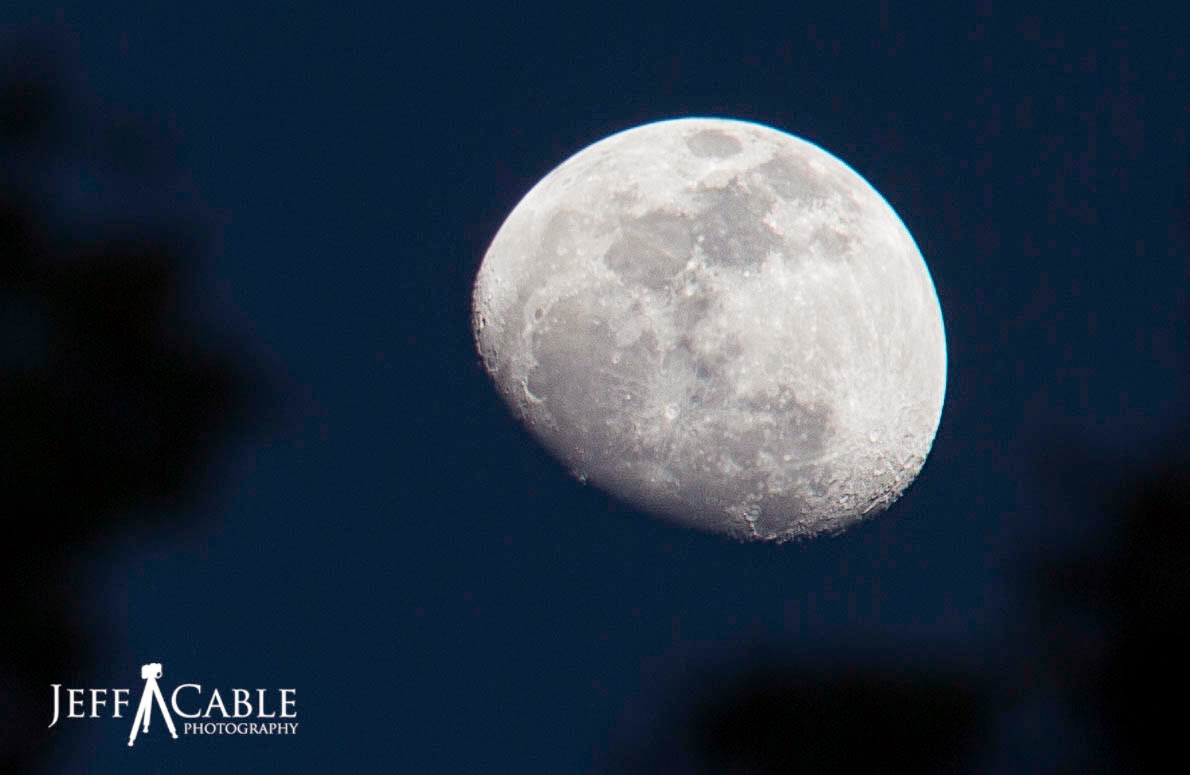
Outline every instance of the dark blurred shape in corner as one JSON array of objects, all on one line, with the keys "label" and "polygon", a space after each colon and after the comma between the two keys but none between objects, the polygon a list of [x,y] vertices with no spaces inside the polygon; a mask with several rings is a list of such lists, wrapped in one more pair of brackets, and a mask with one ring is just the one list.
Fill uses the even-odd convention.
[{"label": "dark blurred shape in corner", "polygon": [[261,398],[252,391],[258,383],[245,354],[208,347],[196,311],[203,306],[187,282],[197,275],[210,230],[199,204],[175,188],[186,177],[137,124],[91,102],[80,87],[68,34],[58,30],[24,30],[0,35],[0,515],[4,531],[0,559],[4,614],[0,635],[0,772],[28,771],[44,744],[48,685],[75,677],[94,644],[77,620],[80,595],[66,583],[67,571],[90,543],[158,518],[162,535],[178,527],[182,507],[202,492],[204,463],[226,434],[247,420]]},{"label": "dark blurred shape in corner", "polygon": [[1185,618],[1190,611],[1190,457],[1184,433],[1176,441],[1181,447],[1159,462],[1153,471],[1131,487],[1122,506],[1118,553],[1107,568],[1101,603],[1114,635],[1107,653],[1097,698],[1105,710],[1105,718],[1122,759],[1134,772],[1158,772],[1184,756],[1185,716],[1175,710],[1190,690],[1190,631]]},{"label": "dark blurred shape in corner", "polygon": [[[1080,710],[1087,737],[1102,740],[1113,772],[1162,772],[1182,757],[1184,716],[1175,709],[1190,689],[1190,631],[1184,619],[1190,610],[1190,450],[1185,443],[1189,429],[1183,426],[1168,437],[1168,442],[1126,479],[1109,486],[1102,515],[1106,524],[1089,548],[1043,565],[1037,577],[1039,626],[1044,638],[1044,662],[1071,706]],[[1075,450],[1066,466],[1102,469],[1106,465],[1093,453]],[[1054,472],[1059,481],[1075,480],[1075,471]]]},{"label": "dark blurred shape in corner", "polygon": [[706,708],[695,724],[703,753],[715,772],[914,773],[953,772],[974,743],[984,722],[978,693],[936,676],[918,676],[892,671],[884,673],[871,668],[833,673],[766,671],[748,677],[723,700]]},{"label": "dark blurred shape in corner", "polygon": [[702,677],[703,688],[691,700],[679,700],[686,709],[650,733],[648,741],[637,750],[622,752],[617,770],[632,773],[665,773],[767,775],[781,773],[877,773],[922,775],[971,771],[964,766],[985,741],[991,718],[988,690],[966,676],[876,659],[802,662],[774,655],[748,660],[746,667],[721,667]]}]

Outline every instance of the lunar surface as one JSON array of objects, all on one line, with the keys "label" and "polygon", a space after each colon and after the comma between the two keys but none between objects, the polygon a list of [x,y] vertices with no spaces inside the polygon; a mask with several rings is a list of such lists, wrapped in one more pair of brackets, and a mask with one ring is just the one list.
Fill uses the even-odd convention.
[{"label": "lunar surface", "polygon": [[663,121],[627,130],[589,146],[554,169],[527,194],[506,219],[487,251],[473,288],[473,329],[481,359],[508,406],[532,433],[576,475],[647,511],[699,528],[750,540],[785,540],[841,530],[890,506],[917,475],[930,449],[940,417],[946,381],[946,350],[941,312],[929,272],[910,234],[886,201],[848,165],[813,144],[766,126],[733,120],[700,118]]}]

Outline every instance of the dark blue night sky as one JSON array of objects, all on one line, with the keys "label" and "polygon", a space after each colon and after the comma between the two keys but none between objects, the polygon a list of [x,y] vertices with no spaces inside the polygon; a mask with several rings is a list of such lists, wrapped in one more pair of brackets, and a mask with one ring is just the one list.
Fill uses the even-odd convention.
[{"label": "dark blue night sky", "polygon": [[[1148,16],[1126,4],[884,3],[770,7],[757,15],[720,4],[608,9],[260,3],[109,3],[6,8],[4,20],[65,42],[61,59],[93,116],[141,125],[172,153],[164,204],[210,227],[186,312],[256,365],[262,408],[224,439],[204,465],[199,497],[79,546],[66,584],[87,656],[69,683],[130,687],[141,662],[163,661],[167,677],[219,686],[295,686],[302,728],[294,738],[167,739],[159,729],[129,752],[124,722],[84,721],[50,731],[37,753],[49,772],[617,772],[644,756],[646,771],[701,772],[680,732],[708,685],[751,665],[898,665],[951,676],[984,699],[984,720],[965,767],[1000,772],[1077,767],[1114,755],[1049,666],[1059,630],[1094,651],[1102,630],[1080,614],[1048,618],[1035,590],[1044,570],[1069,555],[1107,556],[1112,517],[1100,504],[1117,483],[1144,474],[1186,423],[1188,12]],[[840,536],[785,546],[742,545],[660,523],[572,479],[513,422],[478,363],[469,328],[470,285],[488,243],[508,211],[541,176],[584,145],[632,125],[679,115],[724,115],[768,124],[808,139],[842,158],[887,198],[915,238],[932,272],[948,332],[949,380],[940,431],[921,476],[892,510]],[[67,222],[115,203],[147,220],[143,192],[121,193],[84,166],[59,177]]]}]

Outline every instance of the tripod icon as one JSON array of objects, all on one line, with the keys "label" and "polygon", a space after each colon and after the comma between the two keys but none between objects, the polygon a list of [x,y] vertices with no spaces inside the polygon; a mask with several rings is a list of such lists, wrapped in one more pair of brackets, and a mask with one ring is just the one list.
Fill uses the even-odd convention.
[{"label": "tripod icon", "polygon": [[144,733],[148,734],[152,706],[154,699],[159,707],[172,737],[177,740],[178,735],[173,721],[156,680],[162,676],[162,666],[159,662],[142,665],[141,676],[146,683],[134,720],[127,746],[133,746],[139,730],[143,728]]}]

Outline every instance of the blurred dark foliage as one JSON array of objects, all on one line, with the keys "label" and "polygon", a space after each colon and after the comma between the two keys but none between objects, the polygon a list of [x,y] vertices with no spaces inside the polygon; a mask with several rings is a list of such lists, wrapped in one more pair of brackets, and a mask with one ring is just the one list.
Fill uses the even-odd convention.
[{"label": "blurred dark foliage", "polygon": [[[0,510],[4,532],[0,577],[5,613],[0,640],[0,772],[27,772],[46,738],[49,684],[73,679],[96,644],[79,623],[83,594],[69,585],[71,565],[96,541],[147,524],[164,532],[180,527],[182,508],[201,490],[203,466],[216,443],[246,418],[254,402],[244,356],[207,347],[191,313],[197,305],[185,283],[202,251],[202,224],[181,206],[162,215],[160,202],[170,202],[170,170],[154,168],[151,143],[87,104],[54,42],[0,41],[0,282]],[[61,171],[87,167],[119,171],[101,184],[107,192],[93,212],[70,199],[73,179]],[[147,218],[135,203],[152,201],[157,211]]]},{"label": "blurred dark foliage", "polygon": [[[1161,772],[1180,755],[1182,718],[1170,704],[1190,690],[1190,633],[1183,618],[1190,609],[1190,455],[1184,431],[1177,434],[1144,470],[1109,488],[1103,511],[1107,527],[1087,550],[1039,566],[1036,579],[1039,627],[1044,643],[1043,662],[1072,707],[1077,709],[1090,737],[1101,737],[1115,770],[1126,772]],[[1093,464],[1085,455],[1075,457]]]},{"label": "blurred dark foliage", "polygon": [[693,722],[694,739],[714,773],[745,773],[783,771],[826,773],[880,772],[891,773],[951,772],[970,749],[982,724],[986,723],[984,706],[979,691],[934,675],[918,676],[868,668],[818,674],[767,671],[746,677],[729,695],[709,704]]},{"label": "blurred dark foliage", "polygon": [[1090,585],[1113,633],[1097,680],[1091,683],[1092,701],[1104,709],[1104,721],[1121,758],[1130,771],[1158,772],[1180,758],[1184,717],[1172,710],[1190,689],[1190,632],[1183,617],[1190,611],[1190,456],[1185,447],[1160,462],[1150,474],[1127,489],[1118,510],[1122,525],[1116,554],[1111,557],[1096,582]]},{"label": "blurred dark foliage", "polygon": [[[928,773],[956,771],[977,744],[989,721],[985,689],[944,674],[912,667],[872,663],[799,666],[774,658],[761,661],[712,690],[696,708],[667,752],[655,751],[635,763],[632,769],[643,772],[687,772],[749,775],[764,773]],[[679,763],[669,756],[677,750],[685,751]]]}]

